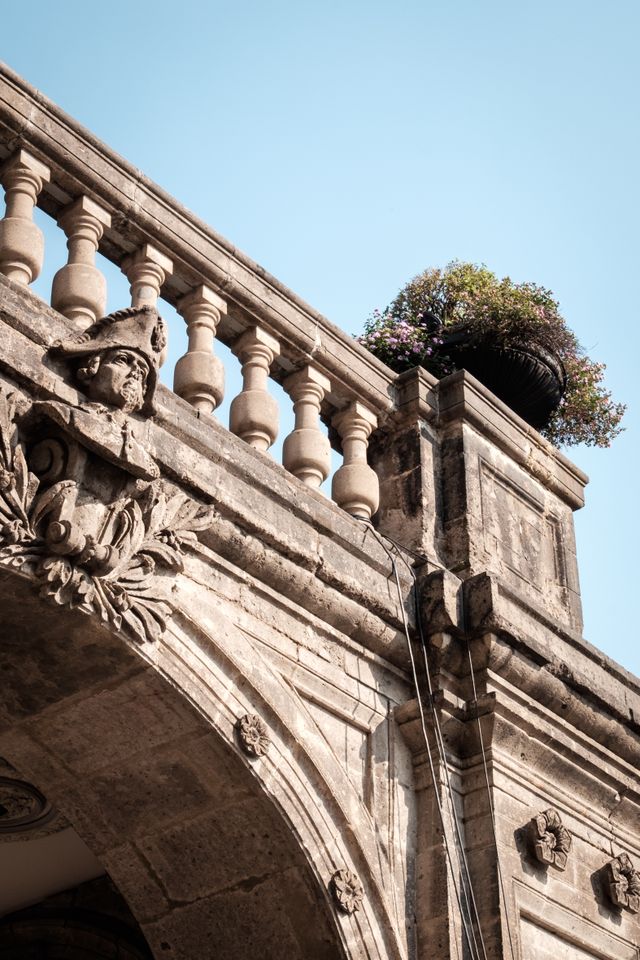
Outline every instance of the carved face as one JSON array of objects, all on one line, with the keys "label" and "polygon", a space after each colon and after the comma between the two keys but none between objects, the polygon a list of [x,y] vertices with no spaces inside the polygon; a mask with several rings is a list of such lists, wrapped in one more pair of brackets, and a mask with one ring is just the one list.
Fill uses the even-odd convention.
[{"label": "carved face", "polygon": [[137,352],[124,348],[113,348],[101,353],[94,354],[85,366],[78,370],[78,377],[85,385],[84,389],[91,400],[120,408],[127,412],[138,411],[144,404],[149,368],[147,361]]}]

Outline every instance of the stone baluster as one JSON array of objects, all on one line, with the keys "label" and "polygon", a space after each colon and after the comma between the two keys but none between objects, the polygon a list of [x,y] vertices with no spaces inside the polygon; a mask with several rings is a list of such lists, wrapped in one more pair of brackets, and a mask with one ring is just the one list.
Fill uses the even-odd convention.
[{"label": "stone baluster", "polygon": [[112,217],[101,205],[86,196],[81,196],[63,211],[57,221],[67,236],[68,262],[55,275],[52,286],[51,305],[74,322],[79,329],[83,330],[105,314],[107,290],[105,277],[95,265],[95,255],[105,227],[110,227]]},{"label": "stone baluster", "polygon": [[130,288],[132,299],[132,306],[139,307],[145,304],[156,307],[161,288],[167,277],[173,273],[173,262],[150,243],[144,243],[141,247],[123,261],[122,268],[130,283]]},{"label": "stone baluster", "polygon": [[210,413],[221,403],[224,393],[224,369],[221,361],[213,352],[216,329],[222,315],[227,313],[226,303],[208,286],[202,285],[180,299],[177,308],[187,323],[188,352],[178,360],[174,373],[174,391],[199,411]]},{"label": "stone baluster", "polygon": [[24,149],[18,149],[0,168],[0,182],[5,188],[6,209],[5,216],[0,222],[0,272],[13,281],[27,285],[37,278],[42,268],[44,252],[44,237],[41,230],[33,221],[33,209],[42,187],[50,178],[50,169]]},{"label": "stone baluster", "polygon": [[243,386],[242,392],[232,400],[230,411],[230,430],[258,450],[266,451],[276,439],[278,427],[278,409],[277,402],[267,391],[267,380],[271,364],[280,351],[279,343],[274,337],[261,327],[256,326],[246,331],[234,345],[233,351],[239,358],[242,364]]},{"label": "stone baluster", "polygon": [[319,420],[320,406],[325,394],[331,387],[330,380],[313,366],[307,366],[286,379],[283,386],[293,400],[295,423],[293,431],[286,437],[283,447],[283,466],[310,487],[318,488],[330,473],[330,444],[328,438],[320,431]]},{"label": "stone baluster", "polygon": [[377,416],[359,401],[353,401],[333,418],[332,422],[341,437],[344,457],[343,464],[334,475],[332,485],[332,497],[336,503],[351,515],[368,519],[376,512],[379,502],[379,484],[377,476],[367,463],[368,439],[377,422]]}]

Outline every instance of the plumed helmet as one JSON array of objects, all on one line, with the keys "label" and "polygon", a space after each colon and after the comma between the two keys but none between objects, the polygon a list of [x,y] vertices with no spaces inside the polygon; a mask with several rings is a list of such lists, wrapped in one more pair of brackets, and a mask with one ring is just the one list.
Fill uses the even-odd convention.
[{"label": "plumed helmet", "polygon": [[96,353],[119,348],[134,351],[140,355],[147,361],[149,368],[144,404],[141,412],[147,416],[154,413],[153,399],[157,382],[158,370],[166,358],[167,346],[167,329],[164,321],[153,306],[145,305],[138,307],[130,307],[112,313],[98,320],[79,336],[69,340],[55,342],[50,349],[52,355],[79,359]]}]

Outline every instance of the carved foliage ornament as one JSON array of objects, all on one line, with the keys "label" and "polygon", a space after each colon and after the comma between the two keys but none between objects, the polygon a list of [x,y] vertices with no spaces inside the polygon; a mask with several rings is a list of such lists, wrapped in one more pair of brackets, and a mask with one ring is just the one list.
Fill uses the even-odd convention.
[{"label": "carved foliage ornament", "polygon": [[196,534],[210,525],[214,509],[191,500],[161,480],[137,488],[132,496],[119,502],[100,535],[96,537],[86,533],[64,507],[73,501],[79,485],[73,480],[62,480],[39,493],[39,480],[28,469],[24,450],[15,425],[15,397],[0,390],[0,566],[11,568],[35,580],[40,585],[40,595],[57,604],[95,615],[130,639],[141,641],[156,640],[164,631],[170,608],[159,596],[157,574],[183,570],[183,550],[196,542]]},{"label": "carved foliage ornament", "polygon": [[246,753],[251,756],[256,757],[264,756],[268,751],[270,740],[266,725],[260,717],[254,714],[246,714],[238,719],[236,726],[241,745]]},{"label": "carved foliage ornament", "polygon": [[563,826],[560,816],[555,809],[550,808],[533,817],[531,824],[533,839],[533,846],[536,857],[542,863],[555,866],[558,870],[565,870],[568,856],[573,839],[567,828]]},{"label": "carved foliage ornament", "polygon": [[608,863],[605,867],[606,885],[611,901],[617,906],[625,908],[636,915],[640,910],[640,872],[634,868],[628,853],[622,853]]},{"label": "carved foliage ornament", "polygon": [[330,882],[330,889],[335,902],[339,909],[343,912],[350,915],[359,910],[364,898],[364,891],[361,883],[357,875],[347,868],[341,868],[334,873]]}]

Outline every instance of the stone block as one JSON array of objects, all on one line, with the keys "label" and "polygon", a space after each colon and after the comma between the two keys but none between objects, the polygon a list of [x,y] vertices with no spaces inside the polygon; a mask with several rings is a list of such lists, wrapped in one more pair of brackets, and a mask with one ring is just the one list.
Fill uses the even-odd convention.
[{"label": "stone block", "polygon": [[264,805],[251,798],[216,808],[194,819],[181,818],[180,823],[164,827],[158,832],[150,831],[138,841],[141,849],[173,901],[189,901],[203,898],[222,890],[242,885],[250,887],[291,865],[287,852],[288,844],[283,826],[275,817],[265,818]]}]

